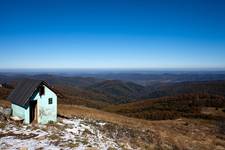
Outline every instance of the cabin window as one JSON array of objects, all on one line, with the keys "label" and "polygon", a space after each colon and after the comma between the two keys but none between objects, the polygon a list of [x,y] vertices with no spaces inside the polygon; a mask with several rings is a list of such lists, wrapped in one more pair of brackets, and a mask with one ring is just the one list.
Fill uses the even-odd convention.
[{"label": "cabin window", "polygon": [[48,104],[52,104],[53,103],[53,99],[51,98],[48,99]]},{"label": "cabin window", "polygon": [[40,91],[39,89],[40,93],[40,97],[41,96],[45,94],[45,90],[44,86],[41,86],[39,87]]}]

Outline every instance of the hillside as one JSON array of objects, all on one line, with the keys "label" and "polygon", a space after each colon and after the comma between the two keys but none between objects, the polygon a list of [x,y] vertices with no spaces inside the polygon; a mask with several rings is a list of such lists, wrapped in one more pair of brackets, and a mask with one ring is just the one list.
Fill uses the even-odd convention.
[{"label": "hillside", "polygon": [[[203,94],[216,95],[224,97],[225,95],[225,81],[199,81],[191,82],[171,83],[167,83],[155,84],[151,86],[143,86],[131,82],[127,82],[118,80],[106,80],[102,81],[89,78],[76,77],[70,78],[65,77],[65,81],[60,79],[64,79],[64,77],[52,76],[35,76],[35,78],[45,80],[64,97],[60,97],[60,103],[69,104],[73,104],[84,105],[90,107],[98,108],[102,108],[109,104],[117,104],[126,103],[148,99],[155,98],[159,98],[167,96],[175,96],[185,94]],[[12,84],[15,88],[16,83],[19,79],[11,77],[10,87]],[[2,92],[0,88],[0,92],[4,93],[0,95],[7,95],[6,91],[10,91],[13,89],[6,87],[8,88],[2,88]]]},{"label": "hillside", "polygon": [[131,82],[125,82],[118,80],[106,80],[88,87],[87,90],[89,90],[93,91],[97,93],[101,93],[107,96],[108,100],[109,100],[114,103],[125,103],[130,101],[134,101],[134,100],[143,96],[146,96],[148,92],[145,87]]},{"label": "hillside", "polygon": [[13,89],[10,89],[2,87],[1,89],[0,87],[0,99],[6,99],[12,90]]},{"label": "hillside", "polygon": [[[130,82],[126,82],[118,80],[106,80],[97,83],[85,88],[84,91],[95,93],[99,95],[96,99],[101,100],[107,101],[107,102],[115,104],[128,103],[130,102],[153,98],[159,98],[167,96],[174,96],[188,94],[192,94],[196,95],[203,94],[208,94],[213,96],[215,95],[224,97],[225,95],[225,82],[224,80],[218,81],[199,81],[191,82],[169,83],[165,83],[155,84],[151,86],[141,86],[141,85]],[[100,97],[103,96],[105,98],[101,99]]]},{"label": "hillside", "polygon": [[[225,97],[216,95],[204,94],[183,94],[181,95],[166,97],[158,98],[154,99],[142,100],[135,102],[124,104],[116,105],[112,105],[105,108],[103,109],[106,111],[117,113],[131,117],[133,117],[151,120],[159,120],[176,119],[181,117],[192,118],[200,118],[204,119],[213,120],[225,119]],[[216,111],[217,112],[221,112],[222,115],[212,114],[208,113],[208,114],[203,113],[203,112],[205,108],[210,108]]]},{"label": "hillside", "polygon": [[204,81],[186,82],[161,84],[156,84],[153,86],[148,86],[147,88],[149,89],[149,93],[148,97],[151,98],[158,98],[164,96],[173,96],[181,94],[187,94],[196,93],[194,94],[204,93],[208,94],[225,96],[225,81],[223,80],[217,80],[213,81]]},{"label": "hillside", "polygon": [[[198,75],[191,75],[187,74],[187,76],[191,76],[187,80],[195,79],[199,79],[204,76],[201,80],[206,79],[207,77],[211,80],[205,81],[189,81],[181,82],[180,78],[184,78],[185,75],[169,74],[159,75],[143,75],[144,77],[139,79],[148,82],[148,76],[150,77],[154,76],[162,80],[159,82],[155,82],[147,86],[140,85],[133,82],[129,82],[120,76],[122,80],[105,80],[101,79],[101,74],[98,78],[90,77],[66,77],[58,75],[50,75],[46,74],[34,75],[10,75],[6,74],[4,75],[0,75],[0,81],[3,83],[8,83],[15,86],[17,81],[25,77],[37,79],[44,80],[54,87],[59,88],[62,93],[69,93],[70,96],[74,96],[80,99],[84,99],[101,102],[112,103],[116,104],[132,102],[138,100],[153,98],[158,98],[166,96],[175,96],[181,94],[198,94],[205,93],[207,94],[224,96],[225,90],[225,80],[213,80],[215,79],[219,79],[223,77],[223,74],[216,74],[206,75],[202,74]],[[163,82],[169,78],[175,78],[170,82]],[[70,103],[74,103],[70,99]]]},{"label": "hillside", "polygon": [[107,96],[103,95],[105,94],[98,93],[88,90],[86,90],[79,88],[67,86],[54,86],[54,89],[58,92],[62,94],[62,97],[59,97],[59,103],[64,104],[76,105],[80,105],[94,108],[98,108],[98,109],[106,107],[106,106],[111,104],[112,103],[108,102]]}]

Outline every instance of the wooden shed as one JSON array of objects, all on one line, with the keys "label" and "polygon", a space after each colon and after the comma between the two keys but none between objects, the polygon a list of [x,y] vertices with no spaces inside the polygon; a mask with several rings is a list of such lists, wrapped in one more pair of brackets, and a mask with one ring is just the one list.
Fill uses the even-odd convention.
[{"label": "wooden shed", "polygon": [[12,101],[11,102],[12,114],[13,118],[14,116],[24,119],[24,123],[28,124],[33,122],[43,124],[49,123],[47,122],[52,121],[56,122],[57,120],[57,95],[55,91],[45,82],[40,80],[26,79],[25,79],[18,83],[16,87],[8,97],[8,100]]}]

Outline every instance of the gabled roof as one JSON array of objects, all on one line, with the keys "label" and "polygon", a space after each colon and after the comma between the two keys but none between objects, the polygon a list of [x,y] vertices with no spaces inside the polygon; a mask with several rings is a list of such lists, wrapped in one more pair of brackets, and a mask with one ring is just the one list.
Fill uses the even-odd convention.
[{"label": "gabled roof", "polygon": [[26,106],[26,105],[29,101],[31,97],[38,87],[42,84],[47,86],[48,87],[49,87],[46,82],[40,80],[28,79],[24,79],[22,80],[18,83],[16,87],[10,94],[7,99],[11,101],[14,104],[16,104],[23,107]]}]

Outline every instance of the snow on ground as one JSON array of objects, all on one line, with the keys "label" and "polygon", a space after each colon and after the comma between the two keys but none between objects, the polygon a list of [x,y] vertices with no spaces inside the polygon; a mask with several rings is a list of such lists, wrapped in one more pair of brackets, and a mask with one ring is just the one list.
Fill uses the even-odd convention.
[{"label": "snow on ground", "polygon": [[58,118],[58,122],[46,125],[23,125],[7,122],[6,122],[4,126],[0,127],[0,149],[22,149],[20,148],[32,150],[39,149],[45,149],[49,150],[54,149],[73,149],[77,150],[92,149],[100,149],[104,150],[111,149],[121,149],[119,145],[115,141],[115,140],[109,137],[108,137],[99,129],[104,127],[108,123],[95,121],[90,121],[78,118],[66,119],[62,118]]}]

